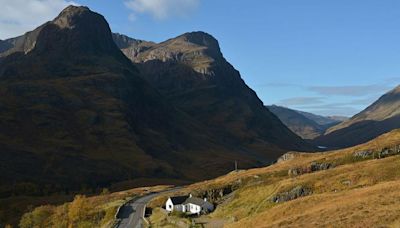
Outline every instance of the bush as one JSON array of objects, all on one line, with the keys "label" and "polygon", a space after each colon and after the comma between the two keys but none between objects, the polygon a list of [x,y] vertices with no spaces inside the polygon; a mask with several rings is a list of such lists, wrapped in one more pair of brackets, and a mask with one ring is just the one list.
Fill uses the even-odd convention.
[{"label": "bush", "polygon": [[71,224],[75,224],[80,222],[81,221],[85,220],[88,216],[88,212],[90,208],[89,208],[86,196],[80,195],[76,195],[73,201],[74,202],[71,202],[68,208],[68,217]]},{"label": "bush", "polygon": [[41,206],[37,208],[36,208],[31,212],[24,214],[19,224],[21,228],[42,227],[50,227],[49,220],[48,220],[54,212],[54,207],[46,205],[47,206]]}]

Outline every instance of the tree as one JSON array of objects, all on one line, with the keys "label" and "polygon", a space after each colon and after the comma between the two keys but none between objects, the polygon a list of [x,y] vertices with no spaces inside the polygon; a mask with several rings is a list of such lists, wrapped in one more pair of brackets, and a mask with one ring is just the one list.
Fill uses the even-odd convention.
[{"label": "tree", "polygon": [[70,226],[74,227],[74,224],[76,224],[85,219],[88,215],[89,207],[86,196],[82,195],[78,195],[74,198],[73,202],[70,203],[68,210],[68,216],[70,224]]}]

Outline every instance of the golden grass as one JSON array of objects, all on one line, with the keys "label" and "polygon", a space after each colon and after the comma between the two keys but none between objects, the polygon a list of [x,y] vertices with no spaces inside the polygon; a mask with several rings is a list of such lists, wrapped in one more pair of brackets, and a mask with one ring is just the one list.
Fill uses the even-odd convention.
[{"label": "golden grass", "polygon": [[[380,150],[386,147],[400,145],[400,130],[395,130],[367,143],[350,148],[322,153],[295,153],[295,159],[278,163],[268,167],[243,171],[236,173],[231,173],[215,179],[191,185],[184,189],[178,194],[185,194],[195,191],[199,191],[231,185],[235,183],[241,183],[239,189],[235,191],[232,199],[218,207],[215,212],[210,215],[211,218],[224,219],[231,222],[225,225],[229,227],[375,227],[380,226],[399,227],[400,221],[400,191],[396,190],[400,188],[400,156],[394,156],[383,159],[357,160],[351,160],[353,152],[368,150]],[[313,195],[282,203],[272,203],[270,199],[275,194],[289,190],[299,185],[306,186],[312,189]],[[332,169],[305,174],[292,178],[288,176],[288,169],[307,166],[314,161],[337,163],[338,166]],[[163,197],[158,198],[158,204],[162,202]]]},{"label": "golden grass", "polygon": [[227,227],[287,227],[291,226],[302,227],[376,227],[380,226],[383,227],[398,224],[398,220],[400,215],[400,191],[398,191],[400,185],[400,181],[397,180],[378,184],[374,186],[336,193],[330,192],[309,196],[278,205],[271,209],[250,217],[244,219],[236,223],[228,224]]}]

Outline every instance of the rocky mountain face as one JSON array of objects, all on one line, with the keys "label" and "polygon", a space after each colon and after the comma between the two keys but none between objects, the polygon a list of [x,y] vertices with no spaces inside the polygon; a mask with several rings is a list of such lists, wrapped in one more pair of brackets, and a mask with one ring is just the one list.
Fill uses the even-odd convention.
[{"label": "rocky mountain face", "polygon": [[328,117],[325,117],[305,112],[294,110],[279,106],[273,105],[271,106],[267,106],[269,110],[273,113],[289,128],[295,133],[304,139],[312,139],[324,134],[325,130],[331,126],[340,122],[333,120]]},{"label": "rocky mountain face", "polygon": [[400,85],[395,88],[381,97],[375,102],[365,109],[348,120],[341,123],[328,129],[324,135],[315,139],[315,143],[321,145],[332,147],[345,147],[359,144],[370,140],[393,129],[400,128]]},{"label": "rocky mountain face", "polygon": [[12,45],[9,43],[5,41],[1,40],[0,41],[0,53],[2,53],[10,49],[11,47],[12,49]]},{"label": "rocky mountain face", "polygon": [[[204,33],[187,34],[161,44],[135,40],[122,35],[112,34],[105,18],[87,8],[70,6],[61,12],[57,18],[20,37],[6,40],[8,47],[3,49],[0,58],[0,146],[2,155],[0,159],[0,197],[16,194],[41,194],[45,192],[78,190],[84,188],[97,187],[120,181],[130,180],[134,183],[150,180],[166,183],[176,179],[190,181],[213,177],[231,170],[234,161],[238,160],[241,167],[252,167],[273,161],[289,149],[303,150],[314,149],[296,136],[265,108],[254,92],[245,85],[237,71],[223,59],[216,40]],[[135,64],[126,57],[118,47],[128,56],[135,59]]]},{"label": "rocky mountain face", "polygon": [[0,63],[0,146],[2,155],[0,159],[0,196],[6,196],[16,193],[39,194],[44,191],[67,191],[87,187],[107,185],[112,182],[130,180],[138,180],[142,178],[196,180],[223,173],[231,167],[234,160],[242,160],[244,166],[252,166],[257,162],[242,154],[230,153],[230,147],[216,140],[201,123],[173,106],[155,89],[139,75],[138,70],[117,47],[113,40],[108,24],[102,16],[84,7],[71,7],[66,9],[54,20],[46,24],[29,34],[37,34],[34,47],[24,51],[16,51],[4,57]]},{"label": "rocky mountain face", "polygon": [[[146,42],[134,42],[130,45],[121,45],[122,42],[114,37],[117,43],[123,51],[137,66],[145,79],[167,97],[174,105],[210,128],[217,138],[221,138],[225,142],[243,150],[243,153],[255,153],[261,160],[268,160],[269,155],[274,157],[283,150],[308,150],[313,149],[282,124],[280,120],[266,108],[254,92],[245,84],[237,70],[225,60],[220,50],[218,42],[215,38],[205,32],[191,32],[158,44]],[[265,150],[269,151],[268,156]]]}]

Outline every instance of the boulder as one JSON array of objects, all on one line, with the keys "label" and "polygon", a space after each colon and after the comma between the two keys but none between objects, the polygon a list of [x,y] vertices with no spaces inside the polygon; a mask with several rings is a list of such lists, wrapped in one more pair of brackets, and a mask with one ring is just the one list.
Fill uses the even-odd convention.
[{"label": "boulder", "polygon": [[311,172],[319,171],[334,168],[334,165],[331,163],[324,163],[312,162],[310,166]]},{"label": "boulder", "polygon": [[287,192],[279,193],[271,198],[271,201],[275,203],[285,202],[296,199],[300,197],[308,196],[308,195],[312,194],[312,190],[309,188],[300,185]]},{"label": "boulder", "polygon": [[373,152],[371,151],[358,151],[357,153],[356,151],[353,155],[353,157],[362,158],[367,158],[371,156],[372,156]]},{"label": "boulder", "polygon": [[282,156],[278,158],[277,163],[280,163],[286,161],[293,160],[295,157],[295,153],[291,152],[289,152],[282,155]]}]

